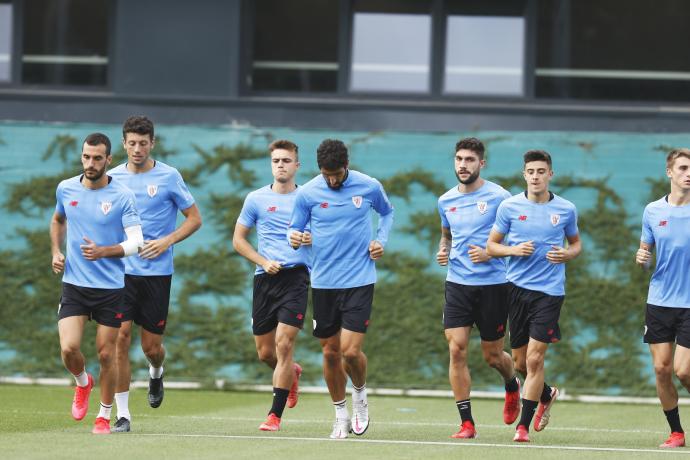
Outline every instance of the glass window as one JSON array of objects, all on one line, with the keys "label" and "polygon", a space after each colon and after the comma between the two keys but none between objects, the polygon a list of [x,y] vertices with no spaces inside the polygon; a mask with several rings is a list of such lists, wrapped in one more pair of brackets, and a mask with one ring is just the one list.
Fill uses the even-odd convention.
[{"label": "glass window", "polygon": [[454,16],[448,16],[447,24],[444,91],[448,93],[471,94],[520,95],[524,94],[524,51],[525,21],[523,17]]},{"label": "glass window", "polygon": [[335,92],[337,88],[338,62],[338,0],[256,0],[254,4],[255,12],[254,42],[250,85],[253,90],[318,92]]},{"label": "glass window", "polygon": [[103,86],[107,84],[108,59],[109,0],[32,0],[23,2],[23,36],[22,83],[34,84],[94,86]]},{"label": "glass window", "polygon": [[12,4],[8,1],[0,1],[0,82],[7,82],[11,81],[11,67],[12,45],[12,34],[13,30],[12,25]]},{"label": "glass window", "polygon": [[355,91],[397,92],[408,93],[428,93],[430,89],[431,35],[432,22],[429,2],[369,2],[362,1],[356,2],[353,19],[351,67],[350,72],[350,90]]},{"label": "glass window", "polygon": [[567,0],[539,0],[537,42],[536,95],[542,97],[624,100],[690,101],[690,61],[687,57],[687,50],[690,45],[690,37],[687,32],[687,19],[690,15],[690,3],[685,0],[668,0],[652,4],[622,0],[608,0],[604,2],[590,2]]}]

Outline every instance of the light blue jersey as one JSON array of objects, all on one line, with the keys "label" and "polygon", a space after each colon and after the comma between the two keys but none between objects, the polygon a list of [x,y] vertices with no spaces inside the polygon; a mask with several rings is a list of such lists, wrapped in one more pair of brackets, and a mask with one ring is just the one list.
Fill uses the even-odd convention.
[{"label": "light blue jersey", "polygon": [[644,211],[643,218],[641,241],[656,246],[656,266],[650,282],[647,303],[664,307],[690,308],[690,205],[678,206],[673,206],[669,204],[665,197],[647,205]]},{"label": "light blue jersey", "polygon": [[456,283],[466,285],[488,285],[506,283],[505,261],[501,258],[493,258],[486,262],[476,264],[471,261],[468,252],[471,244],[485,248],[488,237],[495,220],[497,210],[501,202],[511,196],[509,192],[493,182],[487,181],[478,189],[469,193],[460,193],[457,186],[451,189],[438,199],[438,209],[443,227],[450,229],[452,236],[452,245],[449,257],[447,280]]},{"label": "light blue jersey", "polygon": [[81,182],[82,175],[61,181],[56,190],[56,213],[66,217],[67,222],[66,243],[66,261],[63,282],[82,287],[105,289],[118,289],[124,287],[124,263],[122,258],[102,258],[91,262],[82,256],[80,245],[86,244],[83,238],[87,237],[99,246],[109,246],[119,244],[127,238],[123,228],[141,224],[136,207],[133,193],[119,182],[111,178],[105,187],[95,190],[84,187]]},{"label": "light blue jersey", "polygon": [[[135,193],[136,205],[141,217],[144,240],[155,240],[172,233],[176,227],[178,211],[187,209],[194,204],[194,200],[179,172],[175,168],[156,160],[153,168],[143,173],[133,173],[127,170],[126,163],[118,166],[108,173]],[[144,276],[154,276],[171,275],[173,271],[173,245],[157,258],[153,259],[144,259],[136,255],[125,258],[126,274]]]},{"label": "light blue jersey", "polygon": [[385,247],[393,220],[393,209],[382,186],[377,180],[357,171],[349,170],[348,175],[340,188],[336,190],[329,188],[323,176],[318,175],[298,190],[288,234],[293,231],[303,231],[309,222],[313,238],[313,268],[311,276],[312,287],[320,289],[339,289],[365,286],[376,282],[375,262],[369,257],[369,244],[372,239],[371,209],[375,210],[380,216],[376,239]]},{"label": "light blue jersey", "polygon": [[556,264],[549,262],[545,255],[555,246],[563,247],[565,238],[579,235],[577,224],[577,211],[573,203],[553,194],[551,200],[545,203],[536,203],[528,200],[525,193],[520,193],[502,202],[499,207],[493,229],[505,236],[504,244],[513,246],[531,240],[534,245],[534,252],[528,257],[509,257],[507,267],[507,280],[520,287],[554,296],[561,296],[565,294],[565,264]]},{"label": "light blue jersey", "polygon": [[[270,184],[248,194],[237,222],[242,225],[249,228],[256,227],[258,239],[258,253],[267,259],[279,262],[284,269],[300,265],[311,267],[311,246],[303,246],[296,250],[291,247],[285,237],[293,210],[295,199],[297,195],[297,190],[284,194],[274,192]],[[261,266],[257,264],[255,274],[261,274],[265,272]]]}]

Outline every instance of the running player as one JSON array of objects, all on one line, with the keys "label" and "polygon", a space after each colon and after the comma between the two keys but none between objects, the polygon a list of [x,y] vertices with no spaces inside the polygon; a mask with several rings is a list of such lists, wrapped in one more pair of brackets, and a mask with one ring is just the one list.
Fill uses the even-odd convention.
[{"label": "running player", "polygon": [[[92,433],[97,434],[110,434],[110,413],[111,413],[116,376],[115,357],[116,340],[122,319],[122,308],[124,297],[124,264],[121,258],[136,254],[143,241],[142,231],[132,192],[105,173],[112,159],[110,140],[104,134],[94,133],[85,138],[81,156],[83,174],[63,181],[58,185],[56,193],[56,207],[50,225],[52,268],[56,274],[64,271],[62,282],[62,294],[58,311],[58,327],[62,359],[66,369],[72,373],[77,384],[72,406],[72,416],[77,420],[83,419],[87,413],[90,394],[94,384],[93,377],[86,372],[85,359],[80,349],[85,323],[92,319],[97,323],[96,346],[100,367],[100,407]],[[61,248],[66,241],[66,258]]]},{"label": "running player", "polygon": [[656,265],[649,287],[646,310],[644,342],[649,344],[656,376],[657,393],[671,430],[671,436],[659,446],[666,449],[685,446],[684,430],[681,425],[678,408],[678,393],[673,380],[674,372],[685,389],[690,390],[690,172],[690,149],[673,149],[668,155],[666,161],[666,173],[670,180],[670,193],[664,197],[647,205],[644,212],[640,247],[636,255],[637,264],[648,267],[652,259],[651,251],[656,248]]},{"label": "running player", "polygon": [[[258,427],[263,431],[278,431],[285,406],[294,407],[298,401],[298,382],[303,369],[292,359],[296,337],[303,325],[307,307],[311,251],[308,246],[295,251],[286,242],[285,238],[297,191],[295,177],[300,164],[298,160],[298,146],[287,140],[277,140],[269,145],[273,183],[248,194],[236,224],[233,239],[233,246],[236,251],[256,265],[254,284],[252,316],[252,327],[259,359],[273,369],[273,402],[266,421]],[[258,252],[247,239],[253,226],[257,228],[258,242]],[[302,245],[311,245],[309,232],[305,232]]]},{"label": "running player", "polygon": [[[565,293],[565,263],[580,255],[581,245],[577,224],[577,211],[573,204],[549,191],[549,183],[553,176],[551,155],[541,150],[532,150],[525,153],[523,174],[527,184],[527,190],[504,201],[497,211],[496,221],[488,239],[487,252],[491,257],[509,257],[507,267],[507,278],[511,284],[509,295],[510,338],[515,366],[518,371],[526,374],[522,402],[522,414],[516,430],[514,442],[529,442],[529,426],[534,416],[534,431],[542,431],[549,422],[551,407],[559,395],[558,388],[546,385],[544,378],[544,359],[549,344],[558,342],[561,338],[558,322]],[[568,243],[567,247],[563,247],[564,238]]]}]

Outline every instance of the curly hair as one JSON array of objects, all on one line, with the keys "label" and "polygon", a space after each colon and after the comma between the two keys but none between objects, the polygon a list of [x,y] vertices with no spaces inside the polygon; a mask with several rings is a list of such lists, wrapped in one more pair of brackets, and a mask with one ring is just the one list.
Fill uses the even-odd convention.
[{"label": "curly hair", "polygon": [[154,139],[154,126],[151,120],[144,116],[129,116],[125,121],[123,125],[123,139],[127,139],[126,138],[127,133],[132,133],[142,135],[148,135],[151,141]]},{"label": "curly hair", "polygon": [[484,160],[485,151],[485,147],[482,141],[474,137],[470,137],[459,140],[456,144],[455,148],[455,152],[458,152],[460,150],[468,150],[474,152],[478,156],[480,160]]},{"label": "curly hair", "polygon": [[347,166],[349,162],[347,147],[345,145],[342,141],[333,139],[324,139],[317,149],[317,164],[320,169],[333,170],[339,169]]}]

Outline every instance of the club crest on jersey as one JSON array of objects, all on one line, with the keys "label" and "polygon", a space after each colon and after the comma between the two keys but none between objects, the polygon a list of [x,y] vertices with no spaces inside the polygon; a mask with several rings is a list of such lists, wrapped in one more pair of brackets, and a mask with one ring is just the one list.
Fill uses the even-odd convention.
[{"label": "club crest on jersey", "polygon": [[558,214],[551,214],[550,217],[550,219],[552,226],[556,226],[559,224],[560,220],[560,215]]},{"label": "club crest on jersey", "polygon": [[352,199],[352,201],[356,208],[360,208],[362,204],[362,196],[353,196]]},{"label": "club crest on jersey", "polygon": [[147,194],[152,198],[157,194],[158,186],[156,185],[147,185]]},{"label": "club crest on jersey", "polygon": [[104,215],[106,215],[111,211],[112,207],[112,202],[108,201],[104,201],[102,202],[101,203],[101,209]]},{"label": "club crest on jersey", "polygon": [[477,208],[480,213],[480,214],[484,214],[487,212],[488,208],[488,203],[485,201],[478,201],[477,204]]}]

